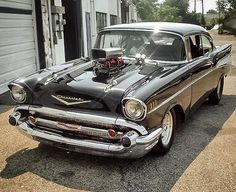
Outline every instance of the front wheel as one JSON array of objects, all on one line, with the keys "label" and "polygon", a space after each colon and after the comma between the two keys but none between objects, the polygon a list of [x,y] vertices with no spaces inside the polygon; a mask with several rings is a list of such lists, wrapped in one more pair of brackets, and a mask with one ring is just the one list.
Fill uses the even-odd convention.
[{"label": "front wheel", "polygon": [[223,90],[224,86],[224,77],[222,77],[219,81],[216,89],[210,94],[208,100],[209,98],[209,103],[216,105],[219,103],[222,97]]},{"label": "front wheel", "polygon": [[172,145],[174,140],[176,128],[176,115],[174,110],[172,108],[171,110],[167,111],[162,121],[162,125],[163,131],[160,137],[158,142],[155,147],[154,145],[153,151],[154,153],[162,155],[166,154],[168,152]]}]

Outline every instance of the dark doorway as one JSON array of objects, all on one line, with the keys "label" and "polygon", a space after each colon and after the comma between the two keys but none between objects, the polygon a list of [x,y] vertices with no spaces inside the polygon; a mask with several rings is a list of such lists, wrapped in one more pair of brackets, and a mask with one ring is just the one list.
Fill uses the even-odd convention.
[{"label": "dark doorway", "polygon": [[62,4],[65,8],[64,20],[65,18],[66,20],[66,24],[64,27],[64,31],[65,51],[65,55],[66,61],[72,60],[80,57],[84,55],[83,42],[83,37],[82,18],[82,13],[81,0],[62,0]]},{"label": "dark doorway", "polygon": [[92,42],[91,37],[91,17],[89,12],[86,12],[86,28],[87,42],[87,49],[88,57],[92,56],[91,55]]},{"label": "dark doorway", "polygon": [[124,23],[129,23],[129,4],[128,6],[127,1],[123,0],[121,2],[121,22]]}]

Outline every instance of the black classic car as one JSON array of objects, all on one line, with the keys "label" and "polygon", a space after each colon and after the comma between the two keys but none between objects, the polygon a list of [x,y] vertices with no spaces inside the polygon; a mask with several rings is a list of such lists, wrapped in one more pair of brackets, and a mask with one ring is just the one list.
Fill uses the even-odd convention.
[{"label": "black classic car", "polygon": [[82,58],[49,68],[41,70],[25,77],[17,79],[9,84],[12,98],[18,104],[9,118],[10,125],[17,126],[22,133],[40,142],[68,150],[97,155],[128,158],[139,158],[151,151],[157,154],[164,154],[168,152],[174,140],[176,127],[188,117],[203,101],[207,100],[213,104],[218,104],[221,98],[225,79],[231,68],[230,58],[231,54],[231,45],[216,47],[209,33],[203,28],[196,25],[176,23],[146,23],[125,24],[107,27],[99,33],[92,54],[92,59]]}]

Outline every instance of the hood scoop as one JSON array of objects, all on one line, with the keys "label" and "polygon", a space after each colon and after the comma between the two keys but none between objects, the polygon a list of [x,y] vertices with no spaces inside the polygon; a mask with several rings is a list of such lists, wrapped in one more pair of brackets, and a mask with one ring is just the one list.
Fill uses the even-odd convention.
[{"label": "hood scoop", "polygon": [[121,49],[119,48],[107,48],[105,49],[92,49],[92,59],[94,60],[93,63],[93,68],[94,72],[98,79],[105,79],[118,74],[122,69],[126,66],[124,61],[122,57],[123,53]]}]

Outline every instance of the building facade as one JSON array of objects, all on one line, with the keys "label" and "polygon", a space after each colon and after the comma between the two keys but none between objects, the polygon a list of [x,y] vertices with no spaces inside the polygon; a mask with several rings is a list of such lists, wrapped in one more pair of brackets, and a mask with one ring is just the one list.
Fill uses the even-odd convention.
[{"label": "building facade", "polygon": [[7,84],[12,80],[43,68],[63,63],[77,58],[90,56],[90,51],[95,41],[97,33],[104,27],[120,23],[138,22],[138,18],[135,8],[128,0],[0,0],[0,88],[0,94],[4,93],[7,89]]}]

